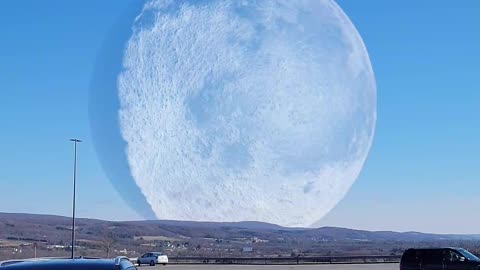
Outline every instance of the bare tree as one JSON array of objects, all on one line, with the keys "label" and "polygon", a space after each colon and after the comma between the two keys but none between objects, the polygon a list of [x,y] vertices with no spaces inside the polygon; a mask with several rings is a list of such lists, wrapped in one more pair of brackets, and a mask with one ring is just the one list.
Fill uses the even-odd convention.
[{"label": "bare tree", "polygon": [[103,248],[106,253],[106,258],[109,258],[111,250],[117,242],[117,237],[111,232],[109,232],[105,234],[103,240],[102,239]]}]

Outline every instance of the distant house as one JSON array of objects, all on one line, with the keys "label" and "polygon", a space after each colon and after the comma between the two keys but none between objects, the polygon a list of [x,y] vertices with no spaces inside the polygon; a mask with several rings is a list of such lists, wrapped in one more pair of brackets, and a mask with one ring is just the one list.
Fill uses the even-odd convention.
[{"label": "distant house", "polygon": [[[47,245],[47,249],[49,250],[58,249],[63,249],[67,248],[67,247],[67,246],[61,245]],[[68,248],[71,248],[70,247],[69,245]]]},{"label": "distant house", "polygon": [[243,247],[242,252],[253,252],[253,248],[251,247]]}]

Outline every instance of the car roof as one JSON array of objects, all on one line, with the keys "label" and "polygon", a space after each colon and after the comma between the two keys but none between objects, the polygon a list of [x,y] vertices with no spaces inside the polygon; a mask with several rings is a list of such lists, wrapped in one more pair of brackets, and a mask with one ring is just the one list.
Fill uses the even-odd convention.
[{"label": "car roof", "polygon": [[111,259],[47,259],[45,260],[34,260],[12,263],[14,264],[8,264],[0,267],[1,270],[20,270],[24,269],[53,270],[67,269],[72,270],[80,269],[103,270],[115,270],[115,261]]},{"label": "car roof", "polygon": [[407,250],[462,250],[462,248],[454,247],[441,247],[439,248],[411,248]]}]

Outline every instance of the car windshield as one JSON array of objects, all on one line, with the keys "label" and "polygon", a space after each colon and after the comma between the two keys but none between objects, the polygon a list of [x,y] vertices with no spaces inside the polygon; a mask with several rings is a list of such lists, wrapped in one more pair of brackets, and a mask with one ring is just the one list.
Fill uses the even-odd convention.
[{"label": "car windshield", "polygon": [[457,251],[463,256],[469,260],[472,261],[480,261],[480,258],[477,257],[468,251],[464,249],[458,249]]}]

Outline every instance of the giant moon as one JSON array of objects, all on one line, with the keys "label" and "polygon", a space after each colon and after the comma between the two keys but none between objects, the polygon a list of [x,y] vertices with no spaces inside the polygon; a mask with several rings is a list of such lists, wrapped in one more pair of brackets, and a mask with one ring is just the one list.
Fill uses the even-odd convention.
[{"label": "giant moon", "polygon": [[360,173],[372,142],[376,119],[376,84],[366,49],[358,32],[341,8],[333,0],[248,0],[230,1],[210,0],[194,1],[153,0],[146,1],[111,31],[124,31],[109,41],[99,57],[99,66],[92,82],[90,112],[94,142],[107,174],[125,199],[146,218],[204,221],[262,221],[287,226],[311,226],[329,212],[346,194]]}]

